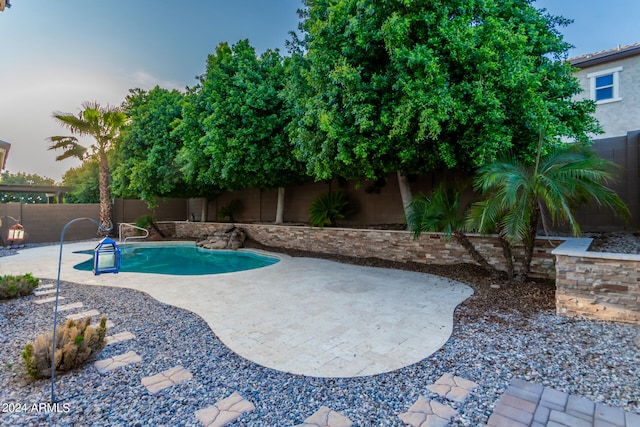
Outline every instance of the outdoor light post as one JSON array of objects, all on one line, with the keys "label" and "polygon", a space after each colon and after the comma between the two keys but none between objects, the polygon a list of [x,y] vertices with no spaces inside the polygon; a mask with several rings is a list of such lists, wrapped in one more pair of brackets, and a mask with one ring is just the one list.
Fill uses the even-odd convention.
[{"label": "outdoor light post", "polygon": [[[91,218],[82,217],[71,220],[64,226],[61,233],[58,270],[57,277],[55,306],[54,313],[54,322],[52,342],[51,367],[51,404],[59,403],[61,399],[55,399],[55,359],[56,337],[58,307],[63,245],[65,231],[70,225],[78,221],[87,220],[94,222],[103,232],[107,232],[111,231],[113,227],[106,228],[97,221]],[[98,275],[101,273],[118,273],[120,266],[120,250],[115,242],[109,238],[105,238],[98,244],[94,250],[94,274]]]}]

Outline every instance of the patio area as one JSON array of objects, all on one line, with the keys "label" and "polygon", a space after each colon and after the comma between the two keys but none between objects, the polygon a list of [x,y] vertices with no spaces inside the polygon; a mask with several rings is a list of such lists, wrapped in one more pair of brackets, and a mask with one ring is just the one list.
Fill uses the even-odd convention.
[{"label": "patio area", "polygon": [[[188,286],[206,286],[191,276],[185,286],[162,294],[173,276],[161,276],[149,282],[134,273],[98,276],[73,270],[72,265],[88,256],[70,253],[74,244],[65,245],[60,303],[71,308],[63,314],[95,310],[106,315],[113,324],[106,335],[121,336],[127,332],[134,337],[111,343],[98,357],[103,361],[134,353],[131,363],[102,373],[91,362],[78,370],[57,377],[57,390],[63,397],[81,393],[70,400],[68,413],[5,413],[13,426],[52,421],[61,425],[96,423],[108,425],[160,424],[205,425],[207,409],[230,402],[249,402],[252,409],[237,415],[236,426],[294,426],[318,418],[348,419],[356,426],[384,425],[404,426],[408,417],[434,410],[450,418],[449,425],[472,426],[486,424],[499,407],[502,415],[512,413],[497,404],[514,377],[624,410],[638,412],[638,354],[632,343],[638,329],[630,325],[560,318],[550,310],[499,309],[489,312],[474,305],[474,295],[456,310],[452,337],[430,356],[390,372],[356,377],[315,377],[276,370],[246,359],[208,327],[214,321],[175,306],[192,296]],[[414,299],[384,293],[378,288],[409,272],[362,268],[320,260],[284,257],[282,263],[255,271],[220,276],[219,283],[239,279],[230,290],[214,281],[215,297],[198,303],[221,312],[225,303],[236,308],[245,304],[249,307],[232,321],[240,327],[274,332],[275,324],[263,326],[260,322],[279,313],[282,318],[298,316],[290,307],[304,306],[300,312],[313,317],[315,305],[294,292],[298,287],[312,293],[318,282],[301,280],[303,262],[310,261],[310,278],[330,270],[349,280],[327,283],[317,292],[333,303],[317,307],[324,316],[331,316],[334,298],[348,301],[339,311],[381,311],[389,299],[402,303],[405,310],[395,313],[400,320],[410,311]],[[0,358],[4,363],[0,372],[1,383],[0,398],[3,402],[39,403],[49,401],[49,381],[25,381],[19,355],[23,344],[51,327],[52,304],[35,304],[47,294],[0,303],[0,325],[7,336]],[[35,276],[56,278],[58,246],[29,249],[0,260],[0,274],[9,274],[9,268],[28,268]],[[266,307],[248,296],[261,292],[249,285],[268,276],[286,283],[282,287],[296,297],[265,296],[278,310],[260,314]],[[461,378],[477,385],[457,401],[435,386],[445,378]],[[160,374],[174,375],[177,383],[154,393],[149,387]],[[376,283],[370,293],[381,293],[378,300],[369,300],[353,271],[360,271],[366,282]],[[33,259],[21,265],[20,256],[30,253],[53,260],[54,269]],[[279,342],[277,336],[253,333],[252,341]],[[295,273],[291,283],[276,274],[280,265]],[[43,280],[41,293],[51,289],[56,281]],[[359,321],[366,332],[366,320],[337,319],[343,327],[347,321]],[[419,286],[432,287],[428,275],[417,274],[424,279]],[[310,326],[321,336],[325,336],[322,323]],[[247,293],[233,300],[233,291],[245,288]],[[319,364],[313,369],[336,369],[335,365]],[[498,300],[503,289],[489,289]],[[79,274],[96,286],[83,285]],[[358,299],[368,302],[368,307],[357,307]],[[452,320],[451,310],[440,316]],[[92,243],[77,244],[83,250]],[[175,370],[179,365],[190,375]],[[336,329],[332,337],[343,336]],[[395,327],[402,332],[403,321]],[[142,292],[126,288],[139,287]]]}]

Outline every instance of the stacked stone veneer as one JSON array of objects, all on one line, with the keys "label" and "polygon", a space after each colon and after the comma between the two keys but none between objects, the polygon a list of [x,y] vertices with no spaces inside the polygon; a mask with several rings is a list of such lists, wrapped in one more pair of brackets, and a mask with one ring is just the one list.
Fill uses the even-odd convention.
[{"label": "stacked stone veneer", "polygon": [[[282,226],[259,224],[234,224],[238,227],[244,228],[250,238],[264,245],[366,258],[372,257],[395,261],[441,264],[475,263],[464,248],[453,239],[448,240],[440,233],[424,233],[418,240],[414,240],[408,231],[331,228],[316,228],[304,226]],[[554,259],[550,252],[565,239],[538,239],[532,263],[532,277],[554,278],[555,274]],[[500,269],[505,270],[501,246],[496,237],[470,235],[470,239],[479,252],[493,265]],[[176,238],[192,239],[211,234],[221,228],[227,228],[229,224],[192,222],[175,222]],[[521,251],[516,251],[516,255],[521,258]]]},{"label": "stacked stone veneer", "polygon": [[558,315],[577,316],[640,324],[640,255],[587,252],[592,239],[569,239],[552,253],[556,256],[556,307]]}]

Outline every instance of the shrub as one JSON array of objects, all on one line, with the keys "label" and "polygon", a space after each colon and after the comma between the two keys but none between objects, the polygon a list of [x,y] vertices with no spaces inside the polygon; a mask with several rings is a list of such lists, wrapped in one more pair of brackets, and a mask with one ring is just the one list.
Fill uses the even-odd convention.
[{"label": "shrub", "polygon": [[20,276],[15,276],[7,275],[0,277],[0,299],[7,299],[30,294],[39,284],[39,279],[33,277],[30,272]]},{"label": "shrub", "polygon": [[346,195],[342,192],[329,192],[319,196],[312,204],[308,212],[310,216],[310,225],[315,227],[332,226],[335,224],[335,220],[345,218],[350,212],[348,208],[349,202]]},{"label": "shrub", "polygon": [[228,218],[230,222],[235,222],[234,215],[238,213],[243,209],[243,205],[241,200],[232,200],[227,204],[222,206],[218,209],[217,216],[217,220],[221,222]]},{"label": "shrub", "polygon": [[[107,318],[103,315],[97,328],[90,325],[91,318],[87,317],[79,321],[67,320],[62,327],[56,328],[55,371],[68,371],[80,366],[90,357],[100,352],[105,347],[106,324]],[[51,365],[52,333],[40,334],[34,343],[30,342],[26,344],[22,353],[22,357],[26,365],[27,372],[34,378],[46,377],[51,375]]]},{"label": "shrub", "polygon": [[150,228],[154,223],[153,217],[150,215],[145,215],[138,217],[135,221],[135,225],[138,227],[146,229]]}]

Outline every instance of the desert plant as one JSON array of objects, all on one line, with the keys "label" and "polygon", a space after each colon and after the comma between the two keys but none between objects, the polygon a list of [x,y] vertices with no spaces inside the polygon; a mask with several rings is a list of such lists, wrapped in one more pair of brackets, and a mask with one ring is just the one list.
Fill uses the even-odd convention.
[{"label": "desert plant", "polygon": [[231,201],[227,204],[222,206],[218,209],[217,216],[217,220],[221,222],[228,218],[230,222],[235,222],[234,215],[238,213],[242,210],[243,206],[242,201],[236,199]]},{"label": "desert plant", "polygon": [[135,224],[138,227],[146,229],[152,229],[156,231],[162,238],[166,237],[164,233],[160,230],[152,216],[147,214],[139,217],[136,219]]},{"label": "desert plant", "polygon": [[[56,346],[54,367],[56,371],[68,371],[80,366],[90,357],[100,352],[105,345],[106,325],[107,318],[103,315],[98,327],[90,326],[91,318],[87,317],[79,321],[67,320],[63,326],[56,330]],[[35,378],[48,377],[51,373],[51,368],[52,333],[40,334],[34,343],[30,342],[25,345],[22,355],[28,374]]]},{"label": "desert plant", "polygon": [[574,236],[580,236],[580,227],[574,215],[576,208],[589,202],[608,208],[626,220],[629,216],[629,210],[620,197],[605,185],[613,180],[619,168],[615,163],[601,158],[591,148],[577,144],[546,147],[547,152],[543,153],[544,136],[541,132],[535,164],[525,163],[513,157],[507,157],[484,166],[479,170],[473,187],[486,196],[486,201],[479,206],[485,221],[496,222],[496,228],[502,236],[512,244],[521,242],[524,246],[524,259],[521,272],[515,277],[521,281],[527,279],[530,271],[539,219],[547,230],[547,221],[543,215],[546,208],[553,224],[568,223]]},{"label": "desert plant", "polygon": [[408,228],[413,234],[413,239],[418,239],[423,232],[442,232],[447,239],[454,238],[469,254],[479,265],[494,274],[498,274],[497,270],[479,253],[465,233],[465,223],[466,207],[462,207],[460,202],[461,198],[460,191],[453,188],[447,188],[441,183],[429,196],[422,194],[415,196],[409,205],[407,221]]},{"label": "desert plant", "polygon": [[39,285],[39,279],[33,277],[30,272],[24,275],[16,276],[6,275],[0,277],[0,299],[6,299],[28,295]]},{"label": "desert plant", "polygon": [[349,201],[344,192],[333,192],[329,192],[321,195],[312,203],[308,212],[310,216],[310,225],[315,227],[334,226],[336,220],[345,218],[350,213],[349,208]]}]

